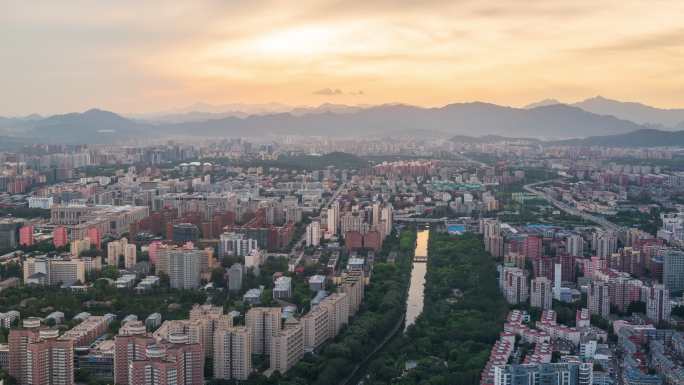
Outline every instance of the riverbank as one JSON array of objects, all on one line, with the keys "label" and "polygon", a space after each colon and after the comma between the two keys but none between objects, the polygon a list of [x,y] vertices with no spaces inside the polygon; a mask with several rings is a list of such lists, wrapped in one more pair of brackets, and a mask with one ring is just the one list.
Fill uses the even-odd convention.
[{"label": "riverbank", "polygon": [[422,312],[424,305],[424,299],[425,279],[427,271],[428,249],[430,230],[425,229],[417,232],[415,247],[410,278],[410,283],[407,300],[406,307],[405,327],[404,331],[413,325]]},{"label": "riverbank", "polygon": [[[358,313],[334,340],[325,345],[319,354],[307,354],[284,376],[277,373],[268,378],[256,375],[246,382],[251,385],[292,384],[304,384],[323,385],[340,384],[340,380],[349,380],[351,374],[359,371],[373,354],[391,338],[392,332],[401,323],[404,316],[406,296],[416,235],[414,230],[409,229],[402,232],[399,237],[393,234],[387,239],[382,251],[377,255],[370,283],[366,288],[364,300]],[[390,253],[397,255],[392,262],[386,259]]]},{"label": "riverbank", "polygon": [[[366,375],[368,368],[368,364],[375,359],[377,354],[381,353],[386,347],[388,343],[394,339],[409,326],[413,324],[422,311],[423,307],[423,298],[426,268],[426,262],[428,255],[429,230],[423,230],[416,232],[408,229],[409,233],[404,233],[404,240],[402,248],[406,249],[411,238],[415,240],[415,246],[413,254],[404,256],[409,261],[411,265],[409,285],[407,289],[405,313],[397,321],[395,325],[386,335],[382,342],[375,347],[373,351],[364,358],[354,369],[349,375],[339,382],[340,385],[355,385],[361,381]],[[416,262],[419,258],[420,262]],[[401,328],[403,324],[405,328]]]},{"label": "riverbank", "polygon": [[504,319],[507,307],[497,288],[495,260],[484,251],[481,238],[476,235],[451,236],[446,234],[431,234],[429,245],[429,255],[425,291],[425,303],[422,315],[404,336],[395,338],[369,366],[369,377],[364,384],[371,385],[393,383],[404,385],[423,383],[451,385],[478,384],[480,372],[487,360],[490,349],[497,337]]}]

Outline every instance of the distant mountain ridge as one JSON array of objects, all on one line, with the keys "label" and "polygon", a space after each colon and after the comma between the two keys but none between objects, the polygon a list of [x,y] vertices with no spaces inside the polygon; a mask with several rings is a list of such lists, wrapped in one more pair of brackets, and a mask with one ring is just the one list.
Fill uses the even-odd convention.
[{"label": "distant mountain ridge", "polygon": [[526,109],[530,109],[534,108],[547,106],[561,104],[565,104],[556,99],[543,99],[541,101],[529,104],[524,107]]},{"label": "distant mountain ridge", "polygon": [[[296,116],[300,116],[312,113],[318,113],[331,112],[336,113],[351,112],[380,106],[359,105],[355,106],[340,104],[325,103],[318,106],[290,106],[277,103],[251,104],[237,103],[222,105],[212,105],[204,103],[197,103],[190,106],[165,112],[149,114],[130,115],[135,119],[157,123],[173,123],[196,122],[233,117],[244,118],[255,115],[267,115],[283,113],[289,113]],[[524,109],[531,109],[561,104],[577,107],[596,114],[613,116],[620,119],[631,121],[640,125],[655,127],[660,126],[673,129],[684,129],[684,109],[666,109],[649,106],[641,103],[617,101],[600,96],[596,96],[576,103],[564,103],[557,99],[550,98],[526,105]]]},{"label": "distant mountain ridge", "polygon": [[229,117],[192,122],[151,124],[126,118],[111,112],[94,109],[81,113],[62,114],[36,120],[14,121],[14,135],[57,143],[108,143],[141,137],[186,136],[190,133],[194,136],[221,137],[264,137],[276,135],[295,135],[341,137],[356,137],[410,135],[433,135],[447,137],[458,135],[498,135],[510,137],[528,137],[542,139],[560,139],[602,135],[621,134],[646,128],[632,122],[611,117],[594,114],[576,107],[560,104],[550,105],[527,109],[515,108],[480,102],[450,104],[437,108],[425,108],[400,104],[392,104],[356,109],[346,109],[332,106],[299,115],[284,113],[238,117]]},{"label": "distant mountain ridge", "polygon": [[283,113],[288,113],[297,116],[313,113],[323,113],[327,112],[340,113],[354,112],[370,106],[355,106],[340,104],[324,103],[317,106],[290,106],[276,103],[260,104],[255,105],[238,103],[223,105],[212,105],[204,103],[197,103],[190,106],[170,111],[145,114],[133,114],[128,117],[141,121],[145,121],[155,123],[175,123],[196,122],[233,117],[244,118],[255,115],[267,115]]},{"label": "distant mountain ridge", "polygon": [[611,115],[623,119],[629,120],[639,124],[658,124],[672,128],[684,123],[684,109],[663,109],[649,106],[641,103],[631,102],[623,102],[609,99],[599,96],[575,103],[573,105],[593,113],[604,115]]},{"label": "distant mountain ridge", "polygon": [[519,138],[496,136],[487,136],[477,137],[465,135],[457,135],[450,139],[456,143],[476,144],[485,143],[520,142],[537,143],[547,145],[580,146],[585,147],[597,146],[604,147],[684,147],[684,130],[678,131],[667,131],[655,129],[642,129],[622,134],[598,136],[561,140],[543,141],[532,138]]},{"label": "distant mountain ridge", "polygon": [[538,139],[532,138],[524,138],[508,137],[497,135],[487,135],[479,137],[470,136],[466,135],[457,135],[453,137],[452,136],[451,140],[458,143],[477,144],[486,144],[506,142],[524,142],[539,143],[543,143],[543,141]]},{"label": "distant mountain ridge", "polygon": [[73,113],[53,116],[32,123],[32,132],[42,139],[47,139],[59,143],[78,143],[79,139],[85,143],[110,143],[122,139],[136,136],[146,137],[153,133],[154,127],[148,124],[136,122],[111,112],[97,109],[92,109],[82,113]]},{"label": "distant mountain ridge", "polygon": [[667,131],[655,129],[643,129],[623,134],[602,136],[595,136],[579,139],[574,139],[551,142],[551,144],[563,145],[586,146],[602,146],[625,147],[684,147],[684,130],[680,131]]},{"label": "distant mountain ridge", "polygon": [[329,112],[297,116],[290,114],[278,114],[259,116],[251,116],[243,119],[229,118],[168,126],[170,133],[192,132],[205,135],[225,135],[272,134],[338,136],[363,135],[392,135],[409,134],[417,130],[422,130],[447,135],[476,133],[486,135],[526,136],[542,138],[555,138],[582,137],[597,133],[610,134],[627,132],[643,128],[636,124],[611,117],[599,116],[571,106],[559,105],[540,107],[528,110],[479,102],[452,104],[439,108],[426,108],[404,105],[385,105],[367,108],[348,113],[335,113]]},{"label": "distant mountain ridge", "polygon": [[532,108],[557,104],[564,104],[581,108],[586,111],[600,115],[604,115],[613,116],[620,119],[628,120],[640,125],[651,126],[660,126],[672,129],[684,129],[684,108],[668,109],[658,108],[635,102],[626,102],[610,99],[601,96],[597,96],[574,103],[564,103],[554,99],[545,99],[541,101],[527,105],[525,108]]}]

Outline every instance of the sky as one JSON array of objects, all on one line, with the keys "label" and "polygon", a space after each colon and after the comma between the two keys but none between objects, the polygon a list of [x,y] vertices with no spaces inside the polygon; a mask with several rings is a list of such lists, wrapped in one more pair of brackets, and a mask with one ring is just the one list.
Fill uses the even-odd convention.
[{"label": "sky", "polygon": [[684,1],[510,0],[491,1],[377,0],[218,1],[117,0],[0,0],[0,115],[47,114],[101,108],[123,113],[166,111],[200,102],[213,104],[278,102],[291,105],[403,103],[435,107],[455,102],[484,101],[517,107],[549,97],[571,102],[598,95],[662,107],[684,107]]}]

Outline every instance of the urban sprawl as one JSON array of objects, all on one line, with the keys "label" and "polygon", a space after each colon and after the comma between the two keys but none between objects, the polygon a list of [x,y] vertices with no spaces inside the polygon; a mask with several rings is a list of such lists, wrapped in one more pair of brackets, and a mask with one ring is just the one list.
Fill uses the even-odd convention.
[{"label": "urban sprawl", "polygon": [[[483,143],[462,143],[455,140],[401,138],[345,140],[288,137],[266,143],[241,139],[109,145],[37,145],[0,155],[0,375],[6,383],[29,384],[323,384],[350,384],[613,385],[682,385],[684,376],[684,151],[674,148],[654,149],[564,146],[505,139]],[[495,308],[479,309],[476,287],[493,288]],[[430,328],[445,327],[460,343],[450,345],[447,336],[429,335]],[[489,322],[479,328],[469,319],[481,313]],[[419,263],[428,272],[415,281]]]}]

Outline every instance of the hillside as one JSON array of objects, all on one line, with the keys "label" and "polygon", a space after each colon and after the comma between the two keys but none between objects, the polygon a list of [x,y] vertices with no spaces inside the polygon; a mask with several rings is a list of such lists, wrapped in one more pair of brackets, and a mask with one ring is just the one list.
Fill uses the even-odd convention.
[{"label": "hillside", "polygon": [[429,136],[452,137],[456,135],[480,136],[495,135],[510,137],[529,137],[543,139],[559,139],[603,135],[621,134],[646,128],[634,123],[613,117],[594,114],[575,107],[559,104],[542,106],[529,109],[514,108],[479,102],[451,104],[440,108],[425,108],[396,104],[357,109],[346,109],[339,106],[326,106],[313,112],[296,115],[288,113],[234,117],[177,123],[164,123],[154,124],[128,119],[114,113],[95,109],[80,113],[57,115],[41,119],[12,121],[20,127],[14,129],[12,135],[46,143],[111,143],[152,136],[161,137],[201,136],[210,137],[271,137],[281,135],[293,135],[339,137],[381,137],[402,135],[424,137]]},{"label": "hillside", "polygon": [[567,145],[590,146],[638,147],[671,147],[684,146],[684,131],[666,131],[654,129],[643,129],[628,133],[616,135],[600,136],[595,136],[579,139],[551,142],[552,144]]},{"label": "hillside", "polygon": [[623,102],[609,99],[599,96],[572,104],[586,111],[601,115],[609,115],[632,121],[639,124],[661,125],[666,127],[673,128],[684,123],[684,109],[665,109],[653,107],[641,103],[629,102]]}]

